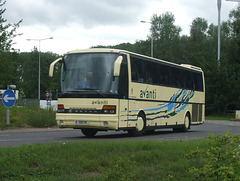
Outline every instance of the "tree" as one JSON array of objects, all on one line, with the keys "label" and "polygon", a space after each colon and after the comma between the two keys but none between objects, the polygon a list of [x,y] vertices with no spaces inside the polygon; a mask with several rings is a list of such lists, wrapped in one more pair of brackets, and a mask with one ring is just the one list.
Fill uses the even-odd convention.
[{"label": "tree", "polygon": [[[31,51],[33,52],[25,53],[21,53],[20,52],[18,61],[19,61],[21,65],[19,69],[21,76],[20,80],[19,87],[21,90],[22,94],[22,98],[26,98],[37,99],[38,91],[38,61],[39,53],[36,47]],[[48,74],[49,68],[50,63],[55,60],[58,56],[59,55],[49,52],[41,52],[41,82],[40,80],[41,86],[41,99],[45,99],[45,92],[50,90],[54,90],[55,91],[60,89],[60,67],[56,66],[54,78],[49,78]]]},{"label": "tree", "polygon": [[[56,94],[60,88],[60,81],[61,65],[60,63],[55,66],[55,70],[54,77],[52,78],[49,77],[49,67],[52,62],[58,58],[59,58],[59,55],[56,54],[51,52],[44,52],[46,53],[41,53],[41,98],[44,99],[47,97],[45,95],[46,91],[50,91],[56,95]],[[54,98],[56,98],[55,95]]]},{"label": "tree", "polygon": [[207,29],[208,29],[208,25],[207,20],[206,20],[203,18],[197,17],[199,18],[194,19],[191,26],[190,34],[192,41],[197,42],[203,41],[206,37]]},{"label": "tree", "polygon": [[181,28],[177,26],[174,25],[175,21],[174,15],[169,12],[167,12],[161,15],[154,14],[151,19],[151,30],[154,40],[154,57],[159,58],[165,59],[171,61],[176,61],[180,55],[182,53],[179,51],[180,45],[180,36]]},{"label": "tree", "polygon": [[228,67],[228,76],[229,92],[228,101],[233,106],[231,107],[240,109],[240,102],[239,104],[240,96],[240,47],[240,5],[238,5],[238,7],[230,12],[229,17],[229,21],[227,22],[228,32],[227,31],[228,39],[227,46],[224,47],[227,51],[227,61],[225,65],[226,66]]},{"label": "tree", "polygon": [[206,49],[207,43],[207,34],[208,24],[206,20],[202,18],[197,18],[193,20],[190,31],[190,36],[189,41],[186,48],[187,48],[186,54],[187,53],[186,58],[187,56],[187,62],[188,62],[193,65],[200,67],[203,67],[205,63],[205,61],[209,61],[209,56],[207,60],[206,58],[206,54],[208,51],[207,47]]},{"label": "tree", "polygon": [[14,49],[12,49],[13,41],[13,40],[16,36],[21,35],[16,33],[16,30],[19,26],[22,21],[21,19],[18,23],[14,24],[7,23],[7,19],[4,19],[3,15],[6,10],[7,9],[2,8],[6,2],[7,1],[4,1],[0,0],[0,66],[0,73],[1,71],[0,78],[0,88],[5,88],[9,84],[16,84],[17,82],[17,77],[13,76],[17,74],[14,74],[17,68],[17,63],[15,59],[16,53],[10,53],[10,50],[14,51]]},{"label": "tree", "polygon": [[21,19],[17,24],[6,23],[7,21],[8,20],[4,19],[3,15],[6,10],[1,7],[4,6],[6,2],[7,1],[4,1],[0,0],[0,33],[0,51],[7,51],[11,50],[11,46],[13,45],[13,38],[14,38],[19,35],[21,35],[16,33],[16,30],[19,26],[22,21]]}]

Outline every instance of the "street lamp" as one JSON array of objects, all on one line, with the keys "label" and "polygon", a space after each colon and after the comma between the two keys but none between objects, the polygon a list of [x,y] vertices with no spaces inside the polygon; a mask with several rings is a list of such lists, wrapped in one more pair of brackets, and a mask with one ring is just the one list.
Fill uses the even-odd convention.
[{"label": "street lamp", "polygon": [[221,13],[221,0],[219,0],[217,1],[218,13],[218,57],[217,58],[219,62],[220,58],[220,38],[221,24],[220,19],[222,18],[220,17],[221,15],[220,11]]},{"label": "street lamp", "polygon": [[44,40],[53,39],[53,37],[48,37],[50,38],[36,39],[27,39],[27,41],[38,41],[39,43],[39,73],[38,71],[39,75],[38,88],[38,95],[39,105],[40,103],[40,52],[41,54],[40,47],[40,42]]},{"label": "street lamp", "polygon": [[[153,32],[151,30],[151,57],[153,57]],[[151,22],[147,21],[139,21],[142,23],[150,23],[151,25]]]},{"label": "street lamp", "polygon": [[[220,43],[221,39],[220,41],[221,26],[221,21],[220,23],[221,16],[220,18],[221,14],[220,11],[221,13],[221,1],[223,0],[217,0],[218,14],[218,62],[220,59]],[[240,4],[240,0],[227,0],[225,1],[239,2]]]}]

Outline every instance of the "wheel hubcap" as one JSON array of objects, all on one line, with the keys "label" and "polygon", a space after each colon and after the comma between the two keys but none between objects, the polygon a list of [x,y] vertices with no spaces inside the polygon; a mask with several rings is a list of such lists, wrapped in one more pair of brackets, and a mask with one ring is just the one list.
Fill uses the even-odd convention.
[{"label": "wheel hubcap", "polygon": [[138,117],[136,127],[137,131],[142,131],[144,126],[144,121],[142,117]]},{"label": "wheel hubcap", "polygon": [[189,117],[187,115],[185,118],[185,127],[188,128],[189,128]]}]

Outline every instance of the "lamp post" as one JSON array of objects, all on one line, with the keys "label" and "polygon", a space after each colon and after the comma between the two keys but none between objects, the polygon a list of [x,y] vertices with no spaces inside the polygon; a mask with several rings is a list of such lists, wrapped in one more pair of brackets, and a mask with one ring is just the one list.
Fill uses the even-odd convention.
[{"label": "lamp post", "polygon": [[219,0],[217,1],[218,13],[218,55],[217,59],[219,62],[220,58],[220,40],[221,26],[221,21],[220,23],[221,15],[221,0]]},{"label": "lamp post", "polygon": [[[219,62],[220,58],[220,46],[221,38],[220,40],[221,26],[221,21],[220,23],[221,17],[221,3],[222,5],[221,1],[223,0],[217,0],[218,14],[218,58],[217,58]],[[240,3],[240,0],[225,0],[228,1],[236,2]]]},{"label": "lamp post", "polygon": [[[151,57],[153,57],[153,34],[151,30]],[[150,23],[151,25],[151,22],[147,21],[139,21],[142,23]]]},{"label": "lamp post", "polygon": [[50,38],[36,39],[27,39],[27,41],[38,41],[39,43],[39,67],[38,78],[39,76],[38,85],[38,95],[39,105],[40,103],[40,53],[41,55],[40,46],[40,42],[44,40],[53,39],[53,37],[48,37]]}]

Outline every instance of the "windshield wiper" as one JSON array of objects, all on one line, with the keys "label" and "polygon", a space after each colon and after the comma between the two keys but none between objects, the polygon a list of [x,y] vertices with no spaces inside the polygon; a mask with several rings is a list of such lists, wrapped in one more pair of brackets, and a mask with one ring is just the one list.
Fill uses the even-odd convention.
[{"label": "windshield wiper", "polygon": [[106,95],[105,95],[98,90],[97,89],[89,88],[83,88],[80,90],[88,90],[96,93],[104,97],[106,97]]},{"label": "windshield wiper", "polygon": [[106,95],[105,95],[98,90],[97,89],[89,88],[81,88],[77,90],[69,91],[68,91],[63,94],[68,94],[75,93],[73,94],[80,93],[81,93],[85,91],[91,91],[100,95],[104,97],[106,97]]}]

